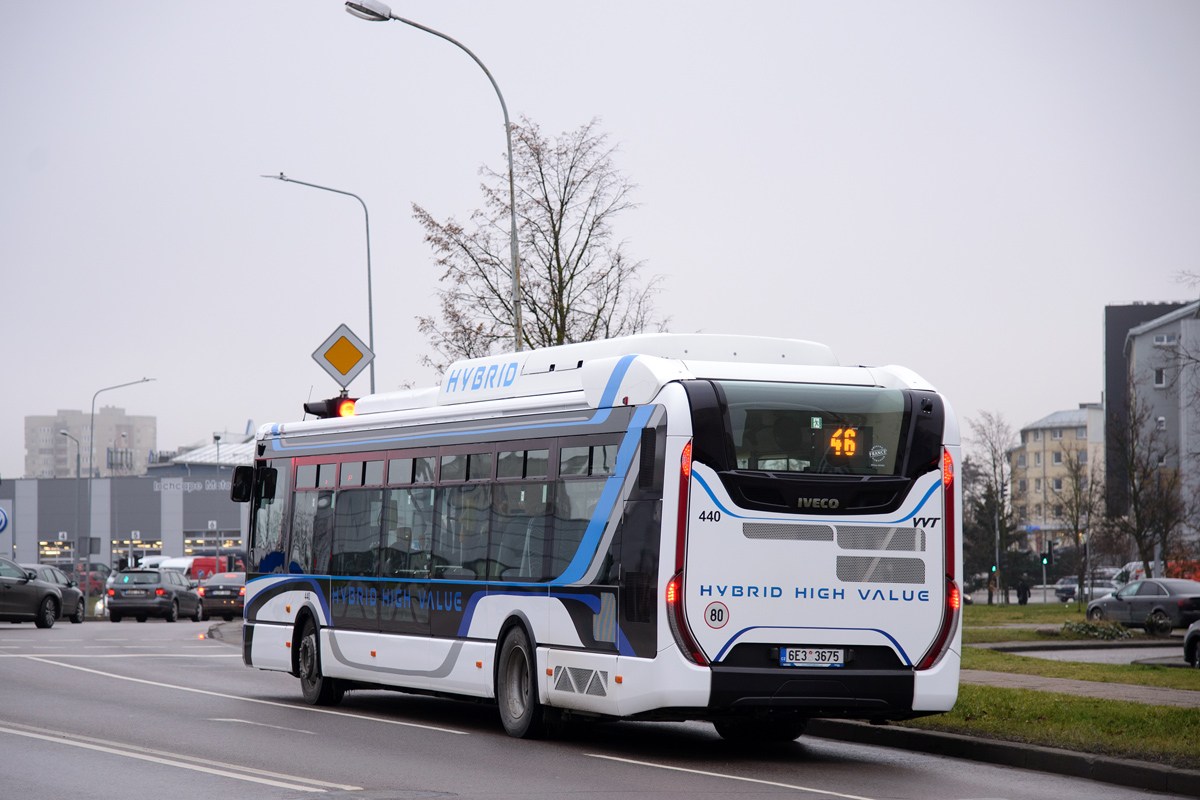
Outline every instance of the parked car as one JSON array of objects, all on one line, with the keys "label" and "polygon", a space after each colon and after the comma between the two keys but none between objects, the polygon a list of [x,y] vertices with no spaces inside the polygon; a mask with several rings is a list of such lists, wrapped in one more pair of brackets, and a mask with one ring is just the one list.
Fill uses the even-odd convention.
[{"label": "parked car", "polygon": [[1187,626],[1200,618],[1200,582],[1180,579],[1163,578],[1136,581],[1125,586],[1113,594],[1092,601],[1087,608],[1087,616],[1092,622],[1107,619],[1131,626],[1145,627],[1148,632],[1154,631],[1165,633],[1174,628]]},{"label": "parked car", "polygon": [[125,616],[131,616],[143,623],[150,617],[161,617],[173,623],[182,615],[199,622],[203,616],[203,607],[201,599],[193,584],[179,572],[167,569],[137,570],[121,571],[117,576],[112,587],[108,589],[108,609],[111,622],[120,622]]},{"label": "parked car", "polygon": [[34,573],[39,581],[58,586],[62,600],[62,607],[59,612],[60,616],[68,618],[72,623],[78,624],[84,621],[85,611],[84,594],[82,590],[78,588],[78,583],[70,578],[55,566],[43,564],[23,564],[19,565],[28,572]]},{"label": "parked car", "polygon": [[1054,585],[1054,593],[1057,599],[1061,602],[1065,602],[1069,601],[1075,597],[1077,589],[1078,579],[1076,576],[1067,576],[1059,579]]},{"label": "parked car", "polygon": [[75,580],[82,592],[85,580],[87,581],[89,595],[98,596],[104,594],[106,583],[110,578],[113,572],[112,568],[106,564],[91,562],[85,570],[82,564],[73,564],[67,569],[68,577]]},{"label": "parked car", "polygon": [[234,616],[243,617],[245,589],[245,572],[226,572],[217,574],[202,582],[198,589],[204,604],[203,619],[207,619],[213,616],[220,616],[231,622]]},{"label": "parked car", "polygon": [[1200,668],[1200,621],[1192,623],[1187,630],[1184,639],[1184,660],[1194,668]]},{"label": "parked car", "polygon": [[0,557],[0,619],[12,622],[34,621],[38,628],[50,628],[62,613],[63,599],[58,585],[40,580],[37,576],[9,559]]}]

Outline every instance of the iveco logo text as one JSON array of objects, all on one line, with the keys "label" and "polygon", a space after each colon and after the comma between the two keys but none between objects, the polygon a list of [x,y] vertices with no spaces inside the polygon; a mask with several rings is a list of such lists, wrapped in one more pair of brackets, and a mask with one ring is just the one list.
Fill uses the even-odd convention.
[{"label": "iveco logo text", "polygon": [[839,508],[839,500],[836,498],[819,498],[803,497],[798,499],[798,506],[804,508]]}]

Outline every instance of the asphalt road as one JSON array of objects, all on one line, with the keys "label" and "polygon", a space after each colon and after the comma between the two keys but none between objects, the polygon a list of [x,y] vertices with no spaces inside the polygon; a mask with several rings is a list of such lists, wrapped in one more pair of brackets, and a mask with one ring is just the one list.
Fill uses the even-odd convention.
[{"label": "asphalt road", "polygon": [[1149,793],[1082,780],[808,737],[787,745],[749,750],[727,746],[706,723],[616,723],[594,726],[559,742],[517,742],[504,734],[494,707],[385,692],[352,692],[337,709],[316,709],[301,704],[296,678],[244,668],[235,647],[199,636],[208,630],[202,623],[92,622],[38,631],[31,623],[0,626],[0,780],[3,796],[31,800],[149,797],[298,798],[323,793],[327,798],[374,800],[450,796],[470,798],[658,797],[694,800],[699,797],[914,798],[1102,800],[1144,797]]}]

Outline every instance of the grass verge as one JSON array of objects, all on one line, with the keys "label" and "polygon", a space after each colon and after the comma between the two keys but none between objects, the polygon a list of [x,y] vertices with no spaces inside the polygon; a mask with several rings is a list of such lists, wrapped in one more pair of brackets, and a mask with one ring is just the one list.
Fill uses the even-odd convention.
[{"label": "grass verge", "polygon": [[[962,668],[1070,679],[1200,691],[1200,670],[1131,664],[1127,665],[1087,663],[1049,660],[992,651],[983,648],[963,647]],[[1200,719],[1200,710],[1193,709],[1192,713]]]},{"label": "grass verge", "polygon": [[1161,763],[1185,769],[1200,769],[1200,715],[1197,710],[1081,697],[1019,689],[964,685],[960,687],[957,704],[950,713],[898,723],[903,726],[1060,748],[1089,753]]},{"label": "grass verge", "polygon": [[1076,604],[1052,604],[1020,605],[967,605],[963,607],[963,624],[967,627],[983,627],[1008,623],[1043,623],[1061,626],[1064,621],[1085,621],[1084,611]]}]

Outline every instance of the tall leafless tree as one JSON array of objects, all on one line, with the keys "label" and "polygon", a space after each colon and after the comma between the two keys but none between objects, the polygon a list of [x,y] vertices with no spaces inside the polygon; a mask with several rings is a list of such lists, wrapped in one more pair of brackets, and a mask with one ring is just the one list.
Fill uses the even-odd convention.
[{"label": "tall leafless tree", "polygon": [[[630,259],[613,228],[618,215],[636,207],[630,196],[635,186],[615,167],[615,150],[595,119],[550,141],[533,122],[524,117],[513,129],[514,173],[521,258],[520,286],[523,346],[540,347],[626,335],[666,326],[653,304],[661,278],[644,276],[644,262]],[[444,272],[438,291],[441,315],[418,317],[420,331],[427,336],[433,353],[422,360],[440,371],[457,359],[478,357],[501,351],[513,340],[512,274],[509,253],[509,196],[507,170],[497,171],[485,166],[481,168],[484,207],[471,213],[469,231],[452,218],[441,223],[419,204],[412,209]]]},{"label": "tall leafless tree", "polygon": [[1151,406],[1139,393],[1139,385],[1131,379],[1127,395],[1125,421],[1118,421],[1114,414],[1107,431],[1127,478],[1128,508],[1126,515],[1108,520],[1116,534],[1126,536],[1133,542],[1147,575],[1152,574],[1150,565],[1157,544],[1164,558],[1176,550],[1191,509],[1181,491],[1179,470],[1168,465],[1178,456],[1177,449],[1165,430],[1159,428]]},{"label": "tall leafless tree", "polygon": [[[969,439],[975,453],[983,483],[982,490],[992,511],[993,539],[993,551],[997,546],[1004,553],[1012,542],[1012,518],[1007,492],[1011,479],[1011,467],[1008,454],[1016,439],[1011,427],[1000,412],[980,411],[978,419],[968,419],[968,425],[972,433]],[[996,586],[1007,602],[1003,565],[996,563]]]},{"label": "tall leafless tree", "polygon": [[[1086,443],[1081,451],[1068,448],[1065,439],[1060,444],[1061,458],[1066,473],[1061,489],[1057,489],[1063,522],[1073,539],[1078,559],[1078,577],[1076,599],[1081,605],[1086,602],[1085,592],[1088,576],[1094,530],[1102,520],[1104,504],[1103,493],[1104,479],[1102,467],[1090,457]],[[1083,556],[1085,550],[1083,543],[1085,534],[1088,542],[1087,557]]]}]

